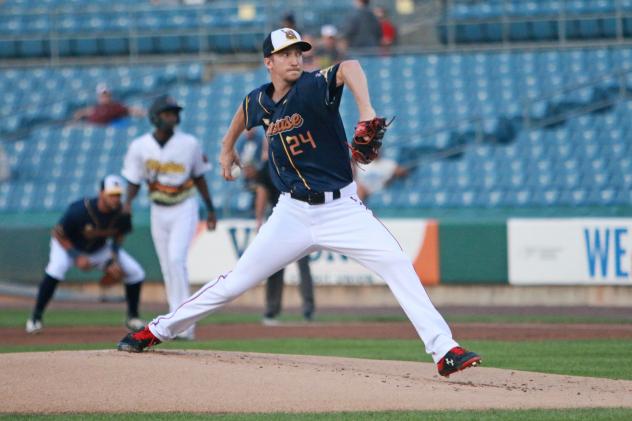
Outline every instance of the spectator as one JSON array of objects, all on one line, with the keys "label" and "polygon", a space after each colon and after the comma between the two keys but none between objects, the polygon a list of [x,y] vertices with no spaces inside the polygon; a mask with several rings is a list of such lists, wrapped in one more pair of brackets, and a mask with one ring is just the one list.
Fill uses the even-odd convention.
[{"label": "spectator", "polygon": [[90,123],[98,125],[107,125],[115,123],[124,118],[129,116],[140,117],[145,115],[145,111],[137,107],[128,107],[121,103],[114,100],[111,92],[107,85],[100,83],[96,87],[97,99],[97,104],[83,108],[75,112],[73,117],[75,121],[84,120]]},{"label": "spectator", "polygon": [[296,26],[296,23],[294,15],[292,12],[287,12],[283,17],[281,21],[281,27],[293,29],[299,32]]},{"label": "spectator", "polygon": [[364,201],[372,194],[383,189],[394,180],[408,175],[408,168],[401,166],[394,160],[387,158],[382,158],[381,154],[370,164],[360,168],[356,168],[355,173],[355,177],[358,189],[357,189],[360,200]]},{"label": "spectator", "polygon": [[318,68],[324,69],[341,61],[344,55],[338,46],[337,36],[338,32],[335,26],[331,25],[324,25],[321,29],[321,39],[318,46],[315,50],[315,54]]},{"label": "spectator", "polygon": [[347,22],[344,32],[344,38],[348,47],[355,48],[378,47],[382,36],[380,24],[377,18],[369,8],[369,0],[355,0],[355,5],[356,9],[350,16]]},{"label": "spectator", "polygon": [[[311,49],[311,50],[303,52],[303,65],[304,71],[309,72],[322,68],[319,65],[319,61],[320,57],[317,56],[315,49]],[[306,42],[308,42],[313,45],[316,45],[316,40],[311,35],[305,34],[303,38]]]},{"label": "spectator", "polygon": [[[309,72],[316,70],[320,68],[317,62],[317,58],[314,49],[307,51],[303,51],[303,65],[304,71]],[[281,27],[285,28],[289,28],[301,33],[297,28],[295,17],[292,12],[287,12],[283,17],[281,21]],[[303,39],[310,44],[315,45],[316,43],[314,37],[308,34],[304,34]]]},{"label": "spectator", "polygon": [[396,43],[397,39],[397,29],[389,18],[387,12],[384,8],[380,7],[375,7],[374,12],[375,16],[377,17],[381,27],[381,37],[380,44],[384,49],[385,52],[388,52],[390,47]]}]

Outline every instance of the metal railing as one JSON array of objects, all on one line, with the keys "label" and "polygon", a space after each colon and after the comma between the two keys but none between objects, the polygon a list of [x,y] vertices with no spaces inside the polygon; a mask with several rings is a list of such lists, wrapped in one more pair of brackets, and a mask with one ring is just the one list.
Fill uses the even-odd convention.
[{"label": "metal railing", "polygon": [[575,37],[568,38],[568,35],[573,35],[569,30],[569,22],[580,22],[595,21],[603,24],[609,21],[614,24],[614,34],[594,37],[592,39],[605,38],[621,42],[628,38],[632,37],[632,21],[629,29],[630,33],[626,33],[624,23],[626,19],[632,19],[632,9],[626,8],[621,0],[613,0],[613,10],[598,12],[580,12],[569,7],[568,2],[564,0],[557,2],[560,6],[557,13],[545,13],[536,9],[532,15],[517,16],[512,14],[511,6],[520,3],[515,0],[502,0],[501,13],[495,16],[480,18],[455,18],[449,15],[456,5],[465,3],[474,7],[478,3],[488,3],[483,1],[478,2],[469,0],[445,0],[443,13],[444,18],[440,25],[445,27],[447,35],[447,45],[452,48],[458,43],[456,39],[456,30],[458,26],[475,25],[500,25],[500,37],[498,41],[504,44],[519,40],[512,40],[511,25],[522,23],[528,24],[535,23],[552,22],[557,36],[550,40],[564,44],[573,38],[582,41],[591,37],[583,37],[579,34]]},{"label": "metal railing", "polygon": [[[127,62],[152,62],[164,60],[193,59],[214,63],[260,62],[259,43],[267,32],[277,25],[285,12],[294,11],[299,28],[316,35],[320,24],[327,23],[344,24],[345,13],[330,14],[324,10],[320,16],[309,0],[253,0],[249,2],[215,2],[198,6],[173,6],[131,5],[105,7],[94,4],[78,10],[62,7],[49,9],[35,8],[31,10],[0,8],[3,17],[24,16],[30,19],[37,16],[46,17],[49,23],[48,32],[18,33],[0,33],[0,43],[15,43],[16,48],[24,41],[41,41],[45,55],[2,60],[1,67],[29,64],[65,64]],[[456,0],[438,1],[414,1],[416,11],[408,15],[397,15],[396,0],[381,0],[370,4],[384,6],[391,11],[391,16],[400,30],[400,42],[388,50],[387,54],[487,50],[522,48],[559,47],[632,44],[632,10],[624,10],[620,0],[616,2],[616,10],[608,13],[569,16],[562,10],[558,15],[515,17],[507,15],[482,19],[445,19],[445,7],[456,4]],[[587,39],[571,39],[566,36],[569,22],[595,19],[616,21],[616,36]],[[558,35],[557,39],[529,40],[511,40],[510,28],[513,23],[555,21]],[[82,16],[84,20],[96,17],[102,20],[116,15],[124,17],[129,23],[127,27],[115,29],[90,29],[69,32],[62,24],[64,17],[70,14]],[[501,24],[501,38],[496,42],[460,43],[456,38],[457,27],[470,24]],[[66,44],[89,40],[98,43],[103,54],[103,44],[109,40],[123,38],[125,52],[91,56],[64,51]],[[196,16],[191,26],[150,29],[140,23],[141,19],[152,14],[188,14]],[[163,39],[169,37],[179,37],[192,40],[194,45],[163,53],[157,48],[153,51],[143,52],[140,47],[142,41]],[[229,11],[239,19],[239,7],[251,7],[242,14],[241,25],[223,23],[210,18],[214,15],[224,15]],[[359,54],[368,55],[385,53],[383,48],[350,51],[352,55]],[[256,40],[250,48],[234,48],[247,35]],[[210,40],[214,37],[221,37],[225,48],[211,45]],[[442,43],[441,32],[444,28],[448,38]],[[352,11],[350,1],[345,10],[344,2],[340,10]],[[623,24],[630,20],[629,34]],[[436,13],[429,13],[429,2]]]}]

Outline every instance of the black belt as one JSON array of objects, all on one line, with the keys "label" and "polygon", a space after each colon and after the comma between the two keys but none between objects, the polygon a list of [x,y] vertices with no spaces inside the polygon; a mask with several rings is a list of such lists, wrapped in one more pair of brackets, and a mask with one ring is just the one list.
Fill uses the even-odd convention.
[{"label": "black belt", "polygon": [[152,200],[152,203],[162,206],[169,207],[182,203],[182,200],[181,202],[177,202],[171,203],[173,202],[166,202],[158,200]]},{"label": "black belt", "polygon": [[[326,199],[325,192],[310,192],[305,193],[301,193],[291,192],[290,194],[291,198],[305,202],[311,205],[324,204]],[[331,192],[334,200],[340,198],[341,196],[340,190],[336,190]]]}]

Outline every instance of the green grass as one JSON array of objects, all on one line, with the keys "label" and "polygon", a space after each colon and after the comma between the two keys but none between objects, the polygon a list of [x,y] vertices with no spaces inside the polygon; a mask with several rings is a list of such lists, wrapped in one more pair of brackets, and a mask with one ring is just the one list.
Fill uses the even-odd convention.
[{"label": "green grass", "polygon": [[122,419],[134,421],[139,420],[202,420],[210,418],[223,421],[318,421],[351,420],[392,421],[424,420],[433,421],[522,421],[530,420],[547,421],[570,421],[589,420],[593,421],[620,420],[632,420],[632,409],[609,409],[575,409],[553,410],[500,410],[478,411],[421,411],[355,412],[289,414],[285,413],[263,414],[220,414],[216,415],[187,413],[121,414],[74,414],[52,415],[20,415],[14,414],[0,415],[0,419],[23,420],[37,420],[41,419],[52,420],[118,420]]},{"label": "green grass", "polygon": [[[121,303],[121,310],[101,309],[87,310],[65,309],[53,309],[45,313],[45,320],[46,326],[120,326],[125,316],[124,305]],[[404,315],[340,315],[333,314],[329,315],[319,315],[316,321],[323,322],[387,322],[408,321]],[[200,321],[199,324],[224,324],[257,323],[261,321],[261,314],[255,313],[223,313],[219,312]],[[30,314],[30,310],[20,309],[2,309],[0,313],[0,328],[23,327],[26,320]],[[291,322],[297,322],[302,321],[302,316],[289,314],[280,317],[280,321]],[[149,321],[160,314],[145,311],[141,316]]]},{"label": "green grass", "polygon": [[[632,323],[632,317],[617,316],[607,317],[554,315],[497,315],[493,314],[481,315],[451,315],[449,313],[444,315],[450,323],[546,323],[550,324],[561,323]],[[51,309],[45,313],[45,321],[47,326],[120,326],[125,316],[124,304],[120,305],[120,310],[98,308],[98,304],[94,303],[96,308],[87,310],[67,309]],[[383,315],[319,314],[315,320],[319,322],[396,322],[409,320],[402,314]],[[257,313],[246,313],[220,312],[202,320],[199,324],[223,324],[258,323],[262,316]],[[23,327],[26,319],[30,316],[30,310],[22,309],[2,309],[0,313],[0,328],[15,327]],[[280,320],[288,322],[297,322],[302,320],[299,315],[288,314],[281,316]],[[153,312],[145,312],[141,315],[146,319],[150,320],[160,314]]]},{"label": "green grass", "polygon": [[[632,364],[628,363],[627,355],[632,347],[632,340],[615,340],[535,341],[528,342],[506,341],[484,341],[464,341],[463,345],[478,352],[483,356],[484,366],[520,370],[560,374],[632,380]],[[309,355],[333,356],[375,359],[431,362],[430,357],[425,354],[421,341],[415,340],[371,340],[327,339],[262,339],[258,340],[222,340],[198,342],[188,342],[178,341],[161,344],[160,349],[193,349]],[[77,345],[0,346],[0,352],[20,352],[87,349],[114,349],[115,343],[103,343],[99,344]]]}]

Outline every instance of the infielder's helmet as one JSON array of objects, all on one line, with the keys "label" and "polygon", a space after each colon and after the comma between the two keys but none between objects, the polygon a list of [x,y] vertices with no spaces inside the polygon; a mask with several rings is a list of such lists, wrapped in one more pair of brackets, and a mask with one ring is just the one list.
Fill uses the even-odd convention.
[{"label": "infielder's helmet", "polygon": [[151,123],[155,126],[161,125],[161,122],[159,116],[160,113],[166,111],[171,110],[179,112],[184,108],[178,104],[174,98],[168,95],[162,95],[155,99],[151,106],[149,110],[148,116]]}]

